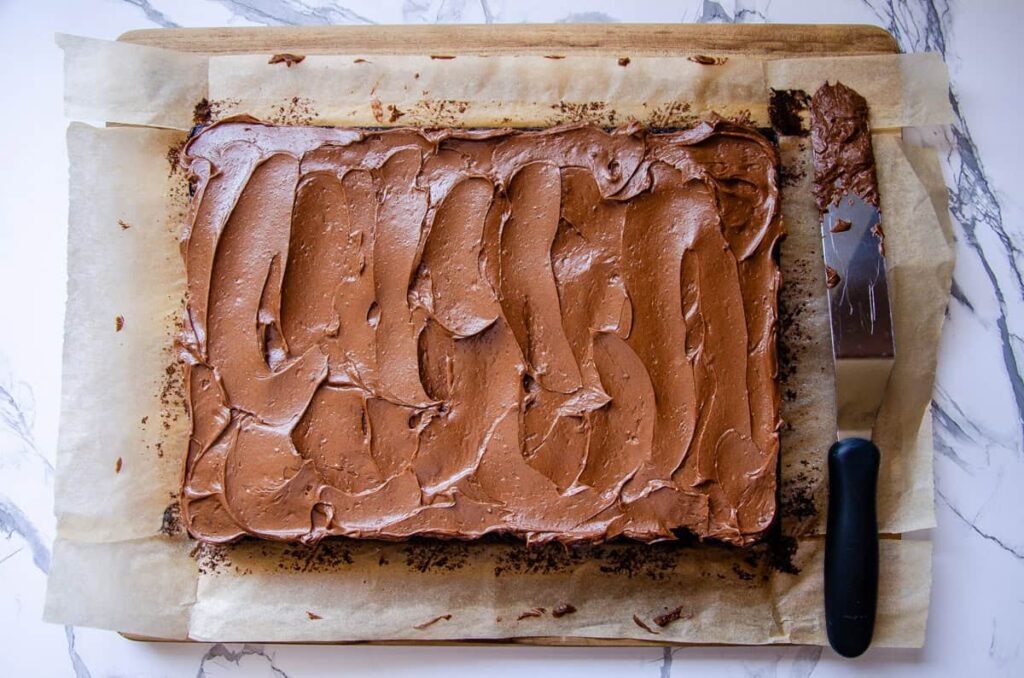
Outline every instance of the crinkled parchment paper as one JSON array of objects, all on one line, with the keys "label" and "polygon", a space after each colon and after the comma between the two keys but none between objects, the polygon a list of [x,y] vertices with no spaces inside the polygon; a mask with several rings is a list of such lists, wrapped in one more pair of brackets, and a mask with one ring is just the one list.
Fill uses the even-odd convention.
[{"label": "crinkled parchment paper", "polygon": [[[183,175],[171,162],[189,127],[195,102],[207,97],[214,117],[243,111],[283,123],[371,125],[541,125],[579,119],[612,125],[633,118],[656,126],[680,125],[713,111],[766,123],[767,87],[813,89],[826,74],[863,89],[880,130],[875,138],[896,328],[897,360],[876,433],[883,455],[878,507],[882,532],[894,534],[933,526],[930,416],[927,409],[952,265],[951,234],[936,215],[945,211],[935,152],[904,145],[898,127],[948,122],[941,60],[904,56],[764,62],[739,57],[704,65],[681,58],[527,57],[312,56],[293,66],[267,63],[269,55],[201,58],[156,49],[65,36],[68,115],[131,126],[100,128],[74,122],[68,131],[71,183],[68,302],[56,502],[58,529],[45,612],[47,620],[109,628],[148,637],[251,641],[445,640],[644,641],[664,643],[824,643],[821,580],[826,448],[834,438],[834,389],[818,217],[810,192],[810,150],[807,138],[782,137],[784,215],[789,234],[783,245],[780,339],[783,399],[780,529],[766,544],[747,551],[708,545],[671,544],[526,547],[517,543],[326,541],[316,548],[251,541],[225,547],[196,546],[177,524],[176,501],[189,426],[170,340],[182,305],[183,274],[176,236],[187,197]],[[931,544],[926,541],[883,540],[877,645],[907,647],[923,643],[930,588]]]}]

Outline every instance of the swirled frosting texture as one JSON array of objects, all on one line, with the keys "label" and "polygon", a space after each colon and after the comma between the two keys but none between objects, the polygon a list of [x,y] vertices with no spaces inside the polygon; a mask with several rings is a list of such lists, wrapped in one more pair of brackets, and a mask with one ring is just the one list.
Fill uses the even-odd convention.
[{"label": "swirled frosting texture", "polygon": [[772,251],[780,234],[776,151],[754,130],[717,119],[678,133],[653,134],[635,126],[608,132],[587,125],[532,132],[394,129],[377,131],[272,126],[237,117],[209,127],[190,141],[184,156],[197,186],[182,244],[188,274],[188,298],[183,339],[192,432],[184,473],[182,509],[190,533],[201,541],[226,542],[245,536],[312,542],[329,535],[400,540],[417,535],[468,538],[501,531],[531,540],[592,541],[622,536],[649,541],[673,538],[681,530],[735,544],[750,544],[766,530],[775,515],[779,401],[775,379],[778,270]]}]

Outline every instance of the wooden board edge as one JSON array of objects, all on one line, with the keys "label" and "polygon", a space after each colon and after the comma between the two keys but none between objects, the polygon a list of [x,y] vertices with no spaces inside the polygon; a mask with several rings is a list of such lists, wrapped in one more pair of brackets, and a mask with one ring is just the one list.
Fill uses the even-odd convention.
[{"label": "wooden board edge", "polygon": [[[443,647],[507,647],[511,646],[524,647],[563,647],[567,648],[590,647],[624,647],[628,648],[651,647],[693,648],[712,647],[752,647],[751,645],[716,643],[696,643],[668,641],[558,636],[543,636],[500,639],[464,640],[354,640],[318,641],[201,641],[190,639],[171,639],[148,636],[124,632],[117,632],[121,637],[134,642],[161,643],[182,643],[215,642],[230,643],[241,642],[276,645],[347,646],[370,645],[377,647],[384,646],[399,647],[420,646]],[[773,643],[768,647],[794,647],[793,643]]]},{"label": "wooden board edge", "polygon": [[558,55],[566,54],[667,55],[750,55],[776,58],[823,55],[854,55],[899,53],[896,40],[885,28],[860,24],[468,24],[464,25],[422,25],[184,28],[131,30],[118,37],[120,41],[187,52],[214,54],[285,52],[305,54],[351,53],[366,54],[425,54],[452,55],[527,54]]}]

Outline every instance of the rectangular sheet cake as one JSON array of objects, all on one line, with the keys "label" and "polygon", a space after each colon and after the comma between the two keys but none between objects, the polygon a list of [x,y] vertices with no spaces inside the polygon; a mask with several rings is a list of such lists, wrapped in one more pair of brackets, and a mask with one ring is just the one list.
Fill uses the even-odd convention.
[{"label": "rectangular sheet cake", "polygon": [[776,149],[752,128],[716,119],[679,132],[657,134],[633,125],[611,131],[579,124],[540,131],[395,129],[382,131],[271,125],[236,117],[208,127],[189,142],[183,155],[196,187],[183,242],[189,292],[182,336],[192,434],[184,471],[182,510],[189,533],[206,542],[227,542],[246,536],[311,543],[329,535],[389,539],[429,536],[470,539],[501,532],[534,541],[597,541],[622,536],[651,542],[684,534],[741,545],[757,541],[775,518],[779,414],[776,354],[778,267],[773,254],[781,232]]}]

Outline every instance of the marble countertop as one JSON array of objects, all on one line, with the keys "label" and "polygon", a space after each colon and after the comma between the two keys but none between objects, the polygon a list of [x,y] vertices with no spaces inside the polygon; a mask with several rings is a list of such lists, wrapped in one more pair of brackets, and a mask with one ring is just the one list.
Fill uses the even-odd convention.
[{"label": "marble countertop", "polygon": [[[1024,5],[1012,0],[959,3],[949,0],[829,0],[811,4],[797,0],[300,0],[37,0],[0,3],[0,89],[13,95],[0,112],[0,192],[0,284],[3,311],[0,335],[0,638],[0,675],[289,676],[386,673],[393,676],[546,675],[570,676],[631,675],[666,678],[681,675],[838,676],[867,668],[888,675],[1024,675],[1024,508],[1019,496],[1024,485],[1024,203],[1013,188],[1023,179],[1024,135],[1006,136],[1006,111],[1024,111],[1024,91],[1018,86],[1024,53],[1017,29],[1024,21]],[[694,648],[360,647],[136,643],[111,632],[44,624],[40,620],[54,529],[52,490],[59,404],[66,255],[67,168],[64,141],[61,55],[52,38],[57,31],[112,39],[126,30],[144,27],[463,22],[560,22],[789,22],[871,23],[890,29],[905,51],[940,51],[949,65],[956,122],[949,131],[945,161],[957,238],[957,262],[932,405],[935,422],[937,528],[931,531],[934,547],[934,583],[926,646],[921,650],[872,650],[855,664],[841,659],[828,649],[805,647]]]}]

